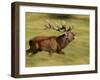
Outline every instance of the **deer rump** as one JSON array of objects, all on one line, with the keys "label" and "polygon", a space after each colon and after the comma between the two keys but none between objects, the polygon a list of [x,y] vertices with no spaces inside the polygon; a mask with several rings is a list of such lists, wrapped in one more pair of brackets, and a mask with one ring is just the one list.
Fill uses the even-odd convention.
[{"label": "deer rump", "polygon": [[54,52],[60,53],[59,52],[61,51],[59,50],[58,49],[58,44],[56,38],[58,37],[54,36],[49,37],[45,36],[39,36],[37,37],[36,37],[30,40],[29,43],[30,48],[26,51],[27,53],[32,52],[32,54],[35,54],[40,51],[48,51],[50,55]]}]

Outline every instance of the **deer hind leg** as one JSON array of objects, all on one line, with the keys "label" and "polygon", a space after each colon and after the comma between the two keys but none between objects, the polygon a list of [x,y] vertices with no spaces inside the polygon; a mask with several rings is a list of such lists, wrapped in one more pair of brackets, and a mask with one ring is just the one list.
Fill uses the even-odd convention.
[{"label": "deer hind leg", "polygon": [[32,55],[38,54],[37,53],[37,52],[41,51],[41,50],[38,43],[35,43],[31,46],[32,50]]},{"label": "deer hind leg", "polygon": [[37,47],[31,46],[29,50],[28,48],[26,51],[26,55],[31,56],[37,53],[39,51],[35,48]]},{"label": "deer hind leg", "polygon": [[35,50],[30,50],[30,52],[27,51],[29,50],[26,51],[28,56],[32,56],[34,55],[39,51]]},{"label": "deer hind leg", "polygon": [[32,55],[34,55],[39,51],[37,49],[33,49],[32,51]]},{"label": "deer hind leg", "polygon": [[30,44],[31,56],[36,54],[39,50],[37,49],[39,48],[38,43],[33,42]]},{"label": "deer hind leg", "polygon": [[26,55],[29,56],[32,54],[31,51],[30,47],[29,49],[26,50]]}]

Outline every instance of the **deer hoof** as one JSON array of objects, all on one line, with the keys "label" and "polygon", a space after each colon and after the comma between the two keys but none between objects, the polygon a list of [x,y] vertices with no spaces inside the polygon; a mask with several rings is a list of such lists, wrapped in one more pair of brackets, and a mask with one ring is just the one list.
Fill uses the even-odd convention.
[{"label": "deer hoof", "polygon": [[64,55],[66,53],[63,52],[61,52],[59,53]]}]

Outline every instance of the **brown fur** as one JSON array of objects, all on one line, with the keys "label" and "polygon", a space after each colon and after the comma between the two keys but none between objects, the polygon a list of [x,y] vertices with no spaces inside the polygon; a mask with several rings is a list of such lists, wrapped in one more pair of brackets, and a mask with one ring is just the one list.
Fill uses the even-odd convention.
[{"label": "brown fur", "polygon": [[52,55],[53,52],[55,52],[59,54],[63,54],[65,53],[61,50],[64,49],[73,39],[74,41],[75,33],[70,30],[68,31],[66,31],[66,33],[59,36],[42,36],[34,37],[34,38],[29,40],[29,44],[30,48],[26,50],[27,56],[30,52],[32,56],[34,54],[35,54],[40,51],[46,51],[50,53],[48,54]]}]

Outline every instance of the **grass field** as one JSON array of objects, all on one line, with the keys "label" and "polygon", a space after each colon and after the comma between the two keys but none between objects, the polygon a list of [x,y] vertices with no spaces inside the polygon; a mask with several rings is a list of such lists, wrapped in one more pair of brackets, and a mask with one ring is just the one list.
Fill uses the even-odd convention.
[{"label": "grass field", "polygon": [[28,43],[30,39],[36,36],[44,36],[42,35],[48,36],[57,35],[57,36],[62,34],[62,33],[52,30],[42,30],[44,29],[44,25],[48,22],[54,25],[57,25],[66,24],[66,27],[70,25],[73,25],[73,31],[77,33],[76,37],[78,37],[74,40],[65,48],[63,50],[65,53],[65,55],[62,55],[54,53],[52,56],[49,56],[48,52],[45,51],[39,52],[37,54],[30,57],[28,56],[26,56],[26,67],[44,66],[55,66],[72,65],[89,64],[89,16],[87,15],[88,16],[80,15],[63,15],[51,14],[35,13],[28,13],[27,11],[26,16],[26,49],[29,48],[29,44]]}]

